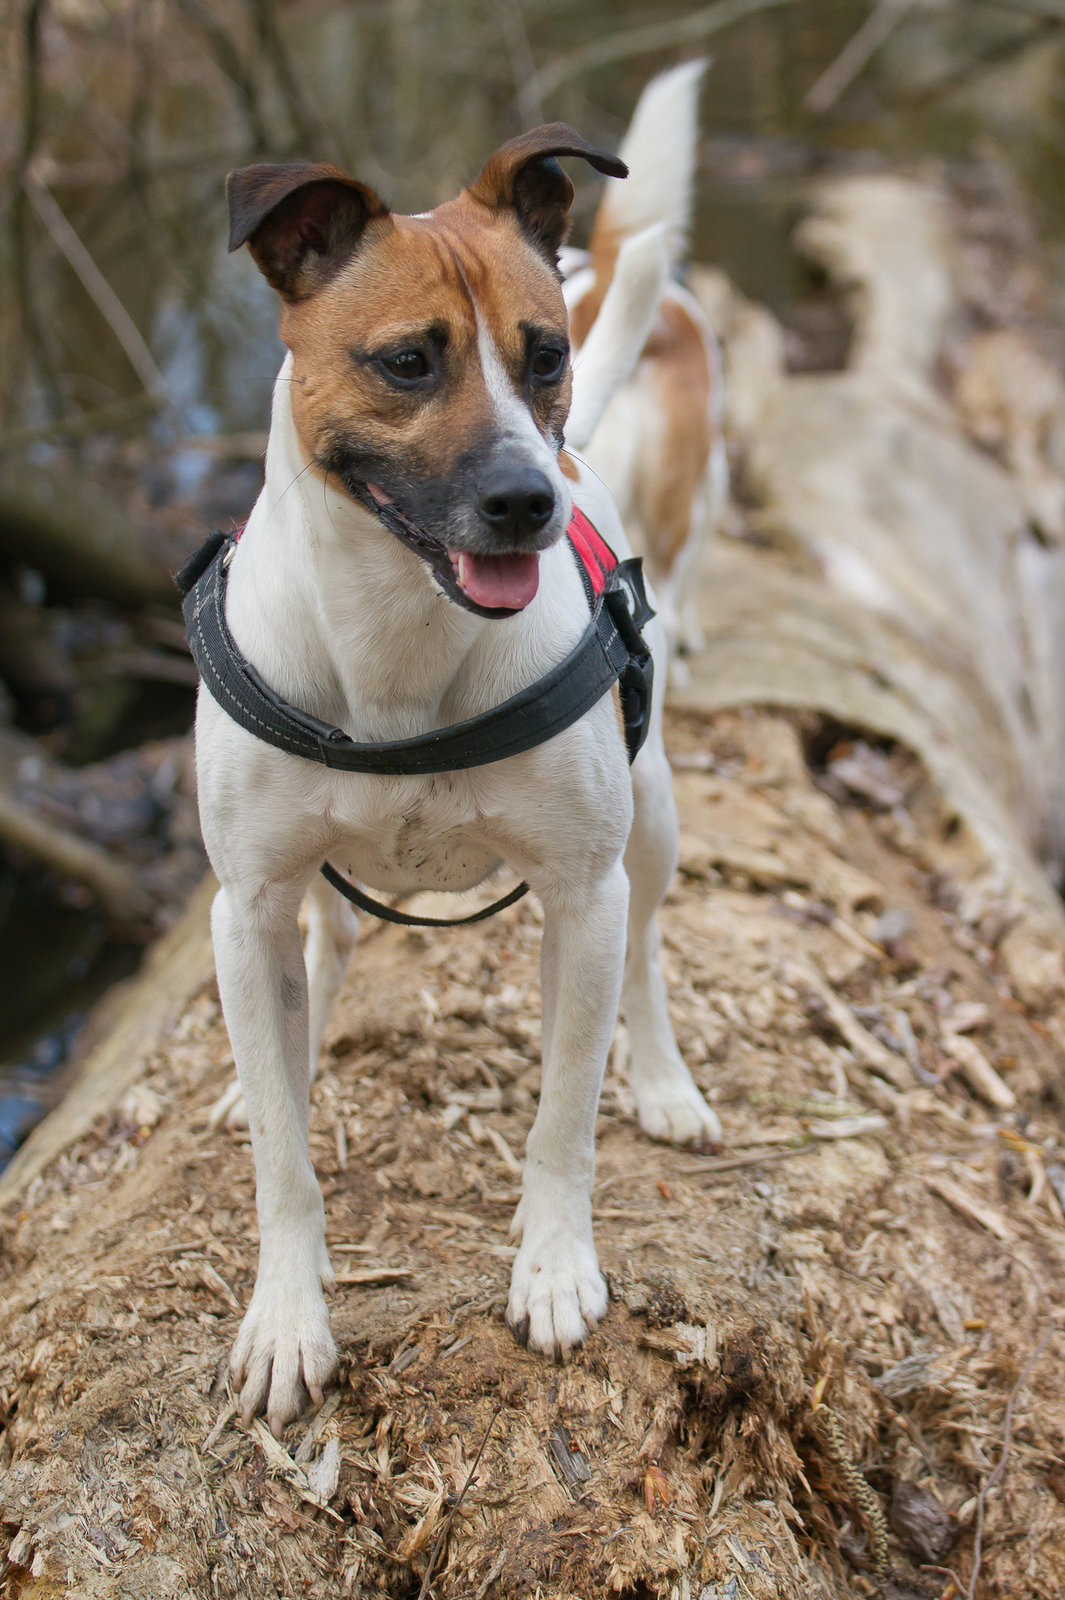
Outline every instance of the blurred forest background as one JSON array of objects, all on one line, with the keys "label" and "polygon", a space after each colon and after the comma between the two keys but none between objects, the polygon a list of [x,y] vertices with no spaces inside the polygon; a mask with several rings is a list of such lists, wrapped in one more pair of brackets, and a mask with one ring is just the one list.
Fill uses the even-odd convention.
[{"label": "blurred forest background", "polygon": [[[270,386],[281,357],[272,296],[246,256],[227,257],[222,177],[229,167],[260,159],[330,159],[372,184],[398,209],[423,210],[454,193],[496,144],[540,120],[564,119],[608,146],[619,140],[642,85],[661,67],[704,50],[713,58],[704,91],[694,250],[783,319],[793,367],[824,370],[843,361],[848,330],[818,268],[796,253],[790,236],[807,180],[826,169],[949,170],[955,184],[1017,196],[1015,214],[1032,219],[1027,247],[1050,288],[1039,315],[1059,320],[1065,238],[1065,0],[719,0],[702,8],[667,0],[4,0],[0,67],[4,112],[0,142],[0,961],[0,1163],[63,1083],[60,1067],[91,999],[135,964],[146,937],[172,916],[202,869],[188,754],[194,683],[170,575],[210,527],[240,521],[257,493]],[[581,180],[575,240],[595,209],[597,186]]]}]

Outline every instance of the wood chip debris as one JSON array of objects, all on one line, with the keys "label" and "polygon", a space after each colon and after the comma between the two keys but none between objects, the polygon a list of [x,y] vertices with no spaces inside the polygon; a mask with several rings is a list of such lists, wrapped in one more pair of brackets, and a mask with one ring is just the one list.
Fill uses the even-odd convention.
[{"label": "wood chip debris", "polygon": [[924,1184],[960,1213],[972,1220],[1004,1242],[1013,1243],[1017,1237],[1016,1231],[1004,1214],[993,1206],[971,1194],[959,1183],[942,1174],[924,1174]]},{"label": "wood chip debris", "polygon": [[858,1021],[851,1008],[838,996],[825,979],[812,965],[794,963],[789,973],[790,980],[800,988],[811,990],[859,1062],[886,1079],[897,1089],[906,1090],[915,1086],[914,1074],[904,1056],[895,1053],[882,1043]]},{"label": "wood chip debris", "polygon": [[339,1286],[368,1285],[386,1285],[406,1281],[413,1276],[413,1269],[394,1267],[369,1267],[336,1274],[335,1283]]},{"label": "wood chip debris", "polygon": [[325,1511],[338,1522],[343,1519],[328,1506],[328,1501],[335,1492],[338,1483],[341,1455],[339,1441],[335,1436],[328,1441],[319,1459],[305,1468],[299,1466],[280,1442],[276,1439],[263,1419],[256,1417],[252,1423],[252,1430],[263,1452],[268,1472],[281,1479],[305,1502]]},{"label": "wood chip debris", "polygon": [[576,1487],[589,1481],[592,1476],[592,1470],[588,1459],[571,1440],[563,1426],[557,1426],[548,1438],[548,1447],[552,1458],[563,1480],[571,1487]]},{"label": "wood chip debris", "polygon": [[1017,1103],[1016,1096],[972,1039],[959,1034],[945,1031],[942,1035],[942,1049],[957,1064],[966,1080],[975,1093],[996,1109],[1007,1111],[1015,1110]]},{"label": "wood chip debris", "polygon": [[[213,991],[153,1053],[151,1083],[164,1109],[145,1144],[122,1155],[106,1124],[44,1177],[9,1225],[13,1264],[0,1309],[0,1391],[12,1401],[0,1487],[5,1537],[60,1588],[67,1570],[88,1600],[101,1579],[140,1582],[131,1564],[160,1556],[140,1588],[165,1593],[171,1560],[220,1600],[313,1587],[345,1599],[425,1592],[425,1600],[629,1593],[815,1600],[838,1592],[855,1506],[826,1492],[831,1460],[803,1426],[811,1390],[829,1370],[850,1453],[886,1496],[899,1477],[927,1487],[968,1542],[952,1563],[964,1571],[973,1535],[963,1521],[1001,1437],[1003,1405],[1030,1328],[1018,1244],[1049,1274],[1065,1233],[1052,1203],[1065,1182],[1061,1126],[1037,1076],[1054,1045],[1001,1001],[947,914],[912,889],[915,953],[932,926],[943,967],[894,968],[820,919],[780,916],[778,895],[733,885],[713,892],[680,884],[663,913],[671,1005],[682,1052],[721,1113],[729,1149],[701,1156],[646,1139],[618,1086],[619,1050],[608,1074],[597,1148],[596,1241],[614,1292],[601,1328],[560,1367],[516,1346],[503,1321],[511,1247],[501,1245],[539,1085],[538,925],[526,912],[461,938],[390,931],[363,946],[342,991],[311,1103],[311,1129],[341,1291],[330,1308],[343,1366],[323,1405],[275,1439],[263,1425],[245,1430],[224,1376],[237,1317],[226,1290],[245,1306],[256,1275],[251,1154],[202,1123],[233,1069]],[[1010,1524],[996,1527],[987,1570],[1033,1600],[1058,1600],[1053,1564],[1065,1515],[1047,1489],[1047,1465],[1065,1431],[1065,1390],[1047,1361],[1037,1405],[1024,1398],[1009,1463]],[[960,1069],[903,1095],[876,1069],[935,1061],[947,1021],[998,1065],[997,1046],[1015,1055],[1008,1082],[1029,1120],[991,1118]],[[855,857],[880,875],[889,906],[911,864],[875,837]],[[710,807],[693,776],[677,786],[691,833]],[[734,783],[737,827],[768,800]],[[50,1520],[55,1506],[85,1508],[61,1530]],[[1034,1550],[1027,1532],[1038,1520],[1052,1535]],[[38,1441],[63,1431],[66,1444],[42,1453]],[[765,728],[762,712],[732,726]],[[989,1013],[962,1009],[975,992]],[[204,1471],[188,1472],[190,1440]]]}]

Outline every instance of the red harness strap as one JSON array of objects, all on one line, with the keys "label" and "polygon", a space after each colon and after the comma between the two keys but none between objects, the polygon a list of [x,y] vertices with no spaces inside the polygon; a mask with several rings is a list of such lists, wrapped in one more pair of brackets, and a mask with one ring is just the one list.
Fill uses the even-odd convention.
[{"label": "red harness strap", "polygon": [[604,588],[607,574],[618,566],[617,557],[581,510],[574,506],[567,530],[567,535],[583,567],[594,596],[601,594]]}]

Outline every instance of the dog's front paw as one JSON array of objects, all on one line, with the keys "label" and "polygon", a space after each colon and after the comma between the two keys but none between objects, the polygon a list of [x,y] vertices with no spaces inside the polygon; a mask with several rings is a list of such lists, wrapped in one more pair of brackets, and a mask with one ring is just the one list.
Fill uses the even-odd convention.
[{"label": "dog's front paw", "polygon": [[276,1283],[258,1283],[231,1354],[230,1369],[234,1386],[239,1388],[239,1404],[245,1425],[264,1405],[270,1430],[279,1437],[286,1423],[303,1411],[307,1394],[316,1405],[322,1404],[324,1387],[336,1371],[337,1351],[330,1331],[328,1312],[319,1283],[293,1290],[291,1285]]},{"label": "dog's front paw", "polygon": [[642,1128],[650,1137],[698,1150],[705,1150],[720,1143],[722,1135],[720,1122],[691,1079],[635,1089],[638,1118]]},{"label": "dog's front paw", "polygon": [[606,1311],[608,1302],[607,1287],[599,1270],[594,1244],[562,1236],[542,1241],[538,1249],[527,1235],[514,1262],[506,1322],[519,1342],[552,1359],[561,1359],[595,1329]]}]

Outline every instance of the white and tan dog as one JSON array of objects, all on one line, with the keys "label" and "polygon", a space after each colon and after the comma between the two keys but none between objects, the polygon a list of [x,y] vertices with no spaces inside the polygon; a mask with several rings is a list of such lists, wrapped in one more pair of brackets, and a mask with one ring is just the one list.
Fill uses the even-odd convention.
[{"label": "white and tan dog", "polygon": [[[698,652],[703,643],[696,607],[699,557],[706,541],[718,528],[728,500],[728,469],[723,430],[723,380],[720,349],[701,306],[672,276],[659,300],[635,369],[603,408],[573,407],[566,436],[609,487],[635,551],[645,556],[669,642],[671,679],[680,682],[687,674],[677,655]],[[619,154],[630,170],[626,181],[610,178],[596,216],[588,252],[564,251],[565,295],[570,314],[576,373],[591,350],[592,331],[601,329],[606,298],[617,276],[619,255],[652,226],[661,230],[671,276],[688,250],[698,126],[698,94],[705,61],[698,60],[673,68],[652,80],[643,91]]]},{"label": "white and tan dog", "polygon": [[[281,334],[290,351],[275,389],[265,484],[229,566],[227,618],[238,648],[279,696],[363,742],[409,738],[493,708],[562,660],[588,626],[588,602],[564,534],[574,499],[621,556],[625,538],[603,487],[559,455],[570,392],[566,311],[555,263],[574,191],[555,158],[564,153],[611,165],[564,125],[549,125],[501,147],[460,197],[421,217],[393,216],[372,191],[325,166],[251,167],[230,175],[231,248],[245,243],[282,300]],[[543,1083],[538,1113],[529,1136],[507,1322],[532,1349],[556,1357],[579,1343],[607,1309],[590,1222],[596,1106],[620,996],[630,1028],[632,1080],[641,1126],[654,1137],[702,1145],[720,1130],[679,1055],[670,1026],[654,914],[675,867],[676,819],[656,703],[650,735],[630,772],[611,694],[547,743],[493,764],[437,776],[396,778],[332,771],[254,738],[202,689],[197,716],[198,781],[204,837],[221,885],[212,917],[219,986],[250,1126],[256,1169],[260,1251],[256,1286],[230,1362],[245,1416],[264,1406],[275,1433],[302,1408],[304,1387],[317,1403],[337,1361],[322,1286],[331,1283],[322,1198],[308,1152],[309,1087],[327,1015],[355,939],[354,916],[317,874],[325,858],[379,891],[469,890],[503,862],[529,881],[543,908]],[[360,500],[395,504],[446,552],[462,597],[511,614],[491,621],[450,599],[427,567]],[[310,890],[310,923],[305,966],[296,914]]]}]

